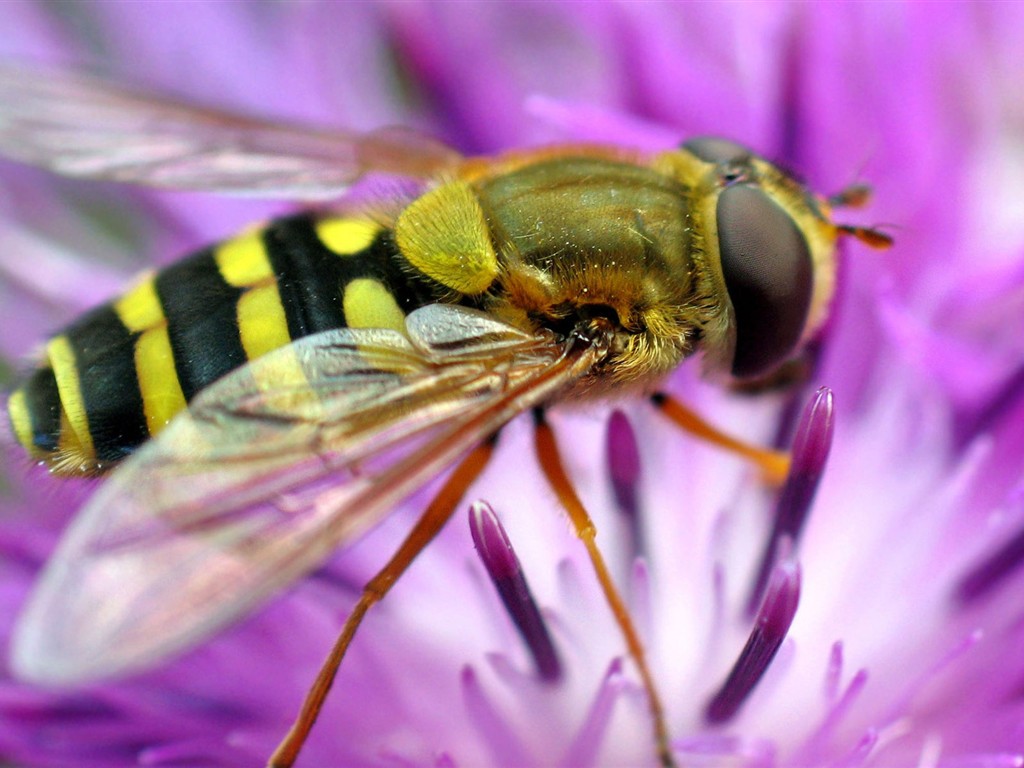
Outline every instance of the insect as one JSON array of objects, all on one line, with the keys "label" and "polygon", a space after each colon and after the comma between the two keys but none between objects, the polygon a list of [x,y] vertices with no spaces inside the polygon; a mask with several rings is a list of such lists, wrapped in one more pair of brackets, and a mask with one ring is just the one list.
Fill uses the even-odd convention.
[{"label": "insect", "polygon": [[[388,565],[368,584],[290,733],[270,761],[279,767],[294,762],[361,619],[441,527],[487,461],[501,426],[526,410],[537,412],[536,444],[541,463],[589,553],[647,691],[659,756],[671,765],[667,727],[641,644],[605,570],[589,518],[572,489],[542,409],[560,402],[649,395],[666,414],[745,454],[778,475],[786,457],[734,442],[703,424],[656,388],[685,358],[700,351],[709,369],[738,380],[762,376],[792,357],[824,321],[835,280],[835,242],[844,234],[881,246],[888,239],[876,230],[835,224],[830,207],[853,200],[851,194],[822,199],[746,147],[724,139],[698,138],[661,152],[572,144],[469,159],[438,143],[400,130],[356,134],[283,125],[152,99],[86,77],[0,68],[0,153],[70,176],[316,202],[307,210],[213,246],[137,283],[48,341],[43,362],[7,402],[13,434],[30,455],[64,476],[110,473],[67,532],[17,625],[12,662],[17,673],[30,680],[70,683],[137,670],[201,640],[315,567],[378,521],[397,502],[452,465],[447,482]],[[344,196],[352,185],[376,174],[398,174],[410,182],[358,203]]]}]

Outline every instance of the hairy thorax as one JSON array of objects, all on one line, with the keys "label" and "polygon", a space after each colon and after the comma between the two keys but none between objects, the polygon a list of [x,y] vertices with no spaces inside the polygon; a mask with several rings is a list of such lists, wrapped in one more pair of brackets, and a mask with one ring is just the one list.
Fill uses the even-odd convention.
[{"label": "hairy thorax", "polygon": [[560,159],[534,164],[483,183],[475,190],[486,217],[498,257],[499,273],[486,300],[487,309],[522,327],[544,327],[564,334],[595,317],[606,318],[615,330],[609,360],[589,387],[600,392],[627,384],[641,388],[650,387],[689,354],[708,328],[726,313],[711,285],[712,278],[692,256],[701,234],[693,228],[686,188],[652,169],[605,159],[584,157]]}]

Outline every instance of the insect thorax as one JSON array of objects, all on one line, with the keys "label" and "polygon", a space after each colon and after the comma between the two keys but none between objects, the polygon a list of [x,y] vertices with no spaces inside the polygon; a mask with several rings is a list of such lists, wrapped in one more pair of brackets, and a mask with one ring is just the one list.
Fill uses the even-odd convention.
[{"label": "insect thorax", "polygon": [[608,364],[602,369],[603,389],[617,385],[646,386],[672,369],[699,344],[709,326],[722,323],[728,311],[719,298],[701,248],[702,229],[692,212],[687,189],[666,175],[637,164],[584,156],[543,160],[469,184],[458,180],[438,187],[410,205],[396,223],[396,239],[405,257],[421,271],[473,297],[479,306],[526,330],[545,328],[565,335],[594,316],[606,317],[618,330]]}]

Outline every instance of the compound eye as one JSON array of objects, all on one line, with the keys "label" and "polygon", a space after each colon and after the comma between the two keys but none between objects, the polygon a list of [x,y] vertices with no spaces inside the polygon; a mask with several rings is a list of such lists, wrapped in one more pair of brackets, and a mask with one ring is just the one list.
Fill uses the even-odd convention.
[{"label": "compound eye", "polygon": [[736,377],[751,377],[766,373],[787,359],[802,335],[807,318],[812,293],[812,264],[808,245],[792,218],[759,188],[744,184],[724,188],[718,199],[716,216],[722,268],[728,292],[735,312],[736,330],[736,346],[732,372]]},{"label": "compound eye", "polygon": [[681,147],[706,162],[718,164],[725,164],[749,159],[753,154],[749,149],[738,143],[726,139],[710,137],[698,137],[684,142]]}]

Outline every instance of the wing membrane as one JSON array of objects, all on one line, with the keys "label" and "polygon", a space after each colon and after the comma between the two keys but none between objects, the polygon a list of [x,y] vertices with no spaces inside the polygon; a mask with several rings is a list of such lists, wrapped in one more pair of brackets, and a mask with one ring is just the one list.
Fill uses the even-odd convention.
[{"label": "wing membrane", "polygon": [[393,331],[337,330],[310,337],[260,359],[207,389],[157,438],[142,448],[100,488],[62,542],[16,630],[14,666],[23,677],[51,682],[79,681],[134,669],[192,643],[234,619],[274,591],[316,567],[339,546],[368,530],[395,503],[413,491],[522,410],[541,402],[592,367],[601,354],[594,348],[573,349],[551,337],[531,336],[471,310],[436,305],[418,310],[407,318],[408,339]]},{"label": "wing membrane", "polygon": [[375,171],[425,178],[435,175],[459,160],[458,153],[438,142],[403,129],[384,129],[364,134],[272,122],[216,110],[164,101],[124,90],[98,79],[57,71],[40,71],[0,65],[0,154],[67,175],[177,188],[306,200],[336,198],[363,175]]}]

